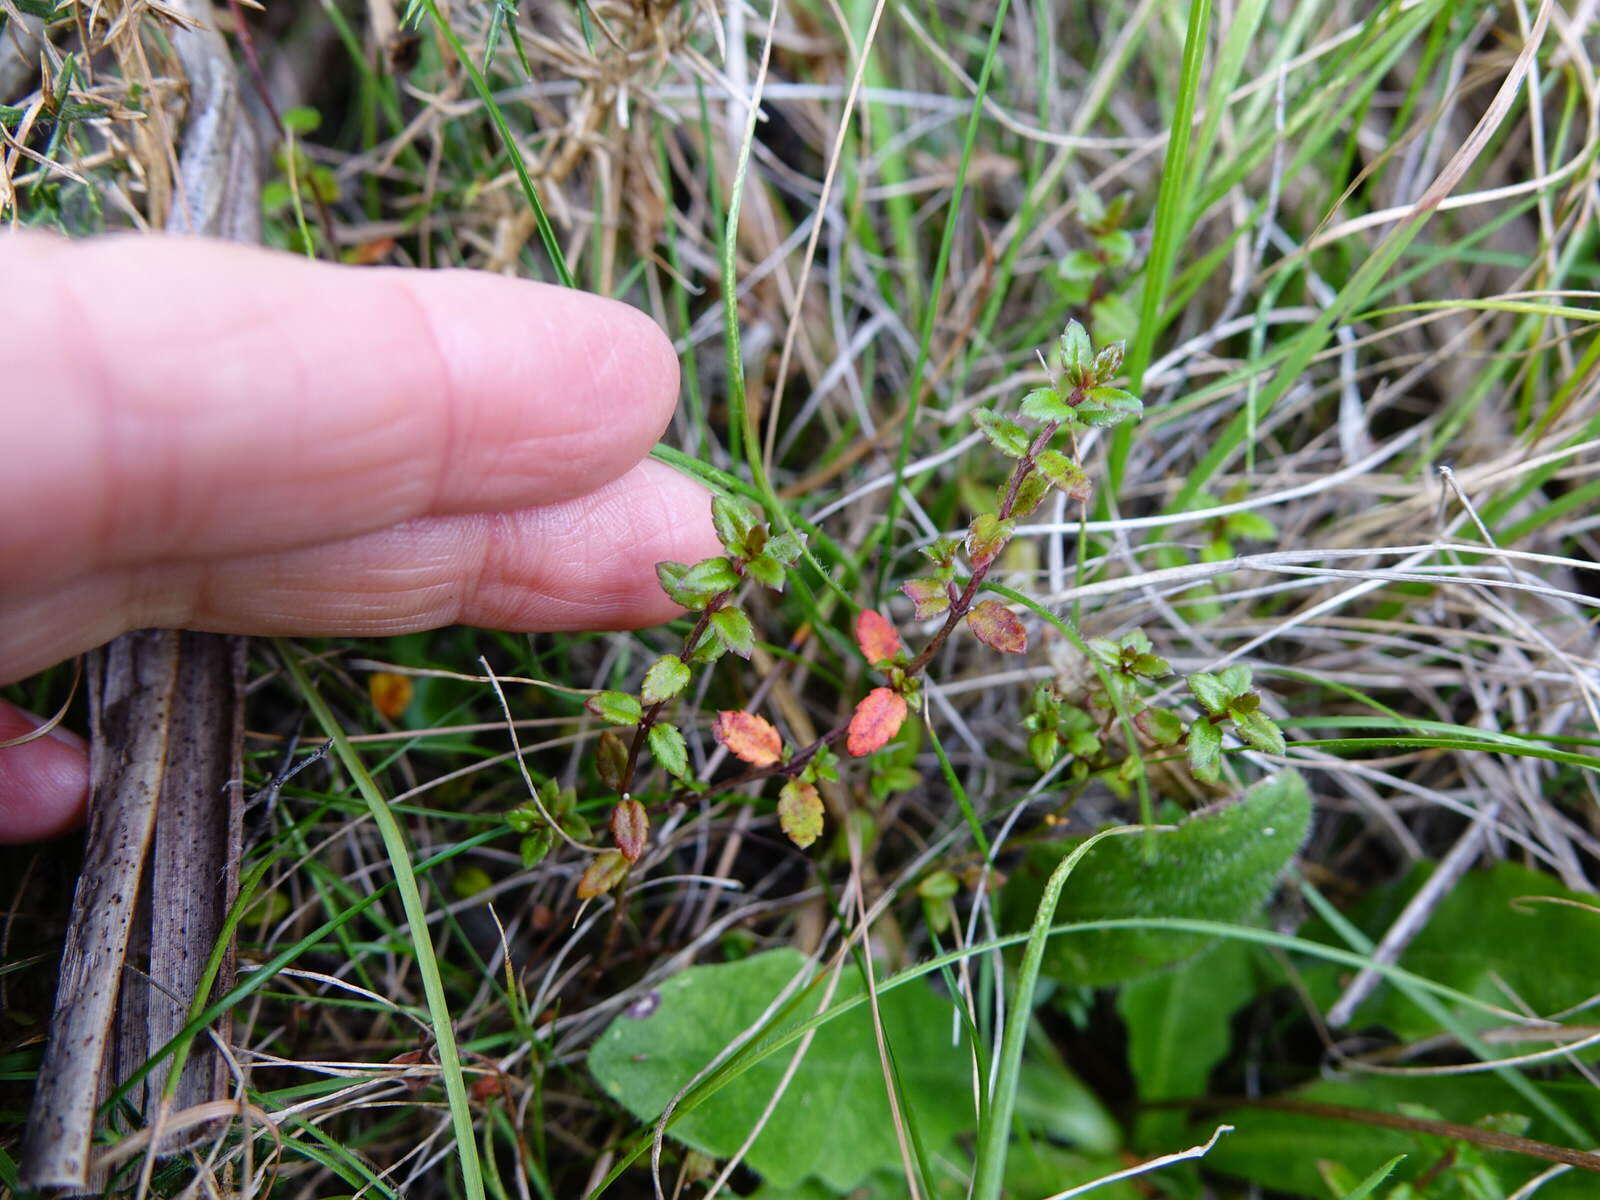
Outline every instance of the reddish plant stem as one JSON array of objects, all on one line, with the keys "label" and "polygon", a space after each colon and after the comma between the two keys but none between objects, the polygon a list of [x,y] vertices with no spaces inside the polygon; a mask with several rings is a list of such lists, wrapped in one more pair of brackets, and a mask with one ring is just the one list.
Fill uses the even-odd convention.
[{"label": "reddish plant stem", "polygon": [[[995,557],[974,568],[964,589],[952,603],[946,620],[906,670],[908,677],[920,674],[944,645],[971,608],[977,593],[999,553]],[[1035,466],[1036,458],[1047,446],[1059,428],[1059,422],[1051,422],[1042,428],[1014,469],[998,515],[1002,522],[1011,518],[1020,488]],[[1075,392],[1074,403],[1082,396]]]},{"label": "reddish plant stem", "polygon": [[[656,702],[644,711],[636,727],[629,749],[628,757],[618,791],[620,797],[630,797],[640,752],[650,729],[656,723],[667,699]],[[709,625],[712,615],[724,606],[734,593],[730,590],[718,593],[701,611],[685,641],[680,658],[686,664]]]},{"label": "reddish plant stem", "polygon": [[837,742],[847,734],[849,722],[845,721],[834,727],[808,745],[799,749],[788,759],[768,766],[752,767],[739,775],[715,785],[715,791],[730,791],[744,784],[775,776],[794,778],[798,776],[810,760],[824,747]]},{"label": "reddish plant stem", "polygon": [[[969,612],[979,590],[995,559],[991,558],[988,562],[975,566],[964,588],[952,601],[946,621],[903,672],[908,679],[921,674]],[[850,723],[846,720],[781,762],[761,767],[752,767],[739,775],[716,785],[716,791],[730,791],[747,783],[774,776],[794,779],[822,747],[834,744],[846,735]],[[1052,422],[1042,427],[1014,468],[998,515],[1001,521],[1010,519],[1022,484],[1035,467],[1037,456],[1045,450],[1060,427],[1060,422]],[[1075,389],[1071,402],[1074,406],[1084,398],[1085,391],[1082,387]]]}]

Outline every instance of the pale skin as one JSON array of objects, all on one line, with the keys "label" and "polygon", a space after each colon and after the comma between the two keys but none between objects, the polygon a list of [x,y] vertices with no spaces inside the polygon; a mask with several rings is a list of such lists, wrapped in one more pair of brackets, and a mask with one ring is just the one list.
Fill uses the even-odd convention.
[{"label": "pale skin", "polygon": [[[662,622],[680,613],[655,585],[656,561],[695,561],[718,552],[704,489],[647,456],[676,406],[679,369],[669,341],[648,317],[624,305],[585,294],[481,273],[345,268],[198,239],[116,237],[75,244],[38,234],[0,234],[0,272],[8,298],[0,395],[0,577],[0,684],[14,682],[135,628],[154,626],[252,634],[378,636],[460,623],[517,631],[628,628]],[[88,793],[86,745],[75,733],[62,729],[0,752],[0,842],[37,841],[79,824]],[[37,728],[41,718],[0,702],[0,742]]]}]

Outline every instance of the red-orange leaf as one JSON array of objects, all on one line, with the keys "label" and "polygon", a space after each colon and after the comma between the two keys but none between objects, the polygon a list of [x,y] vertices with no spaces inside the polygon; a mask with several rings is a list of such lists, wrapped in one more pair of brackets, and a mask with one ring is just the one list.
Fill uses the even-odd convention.
[{"label": "red-orange leaf", "polygon": [[766,720],[758,715],[743,711],[720,711],[714,721],[712,728],[713,736],[732,753],[745,762],[754,766],[767,766],[777,762],[781,756],[782,742],[777,730]]},{"label": "red-orange leaf", "polygon": [[368,679],[369,695],[377,711],[391,721],[398,720],[404,713],[413,698],[413,684],[408,676],[387,672],[374,672]]},{"label": "red-orange leaf", "polygon": [[896,734],[906,718],[908,709],[905,699],[898,692],[886,687],[874,688],[857,706],[848,727],[847,748],[850,755],[859,757],[869,754],[881,748]]},{"label": "red-orange leaf", "polygon": [[855,635],[859,648],[869,663],[875,664],[892,658],[902,650],[903,644],[897,632],[892,625],[882,614],[872,609],[864,609],[858,614],[855,625]]},{"label": "red-orange leaf", "polygon": [[626,876],[630,863],[620,850],[610,850],[597,855],[590,860],[578,883],[576,891],[580,900],[590,899],[610,891]]},{"label": "red-orange leaf", "polygon": [[621,801],[614,807],[610,819],[610,830],[617,847],[630,863],[637,861],[648,843],[649,831],[649,819],[643,806],[639,801],[629,798]]},{"label": "red-orange leaf", "polygon": [[968,615],[969,628],[985,644],[1002,653],[1018,654],[1025,653],[1027,646],[1027,634],[1019,619],[1004,605],[994,600],[985,600],[976,605]]}]

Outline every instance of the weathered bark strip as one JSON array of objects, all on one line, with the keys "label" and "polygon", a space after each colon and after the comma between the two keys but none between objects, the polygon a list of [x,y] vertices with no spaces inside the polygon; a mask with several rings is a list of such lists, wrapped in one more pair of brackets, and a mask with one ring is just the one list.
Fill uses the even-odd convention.
[{"label": "weathered bark strip", "polygon": [[[242,807],[240,784],[245,657],[243,639],[191,633],[143,631],[118,638],[91,663],[93,791],[87,854],[74,900],[51,1034],[29,1123],[22,1164],[29,1185],[94,1190],[87,1148],[105,1086],[120,1082],[181,1030],[227,911],[237,893]],[[176,1111],[226,1095],[224,1063],[208,1040],[195,1042],[171,1102]],[[149,1116],[155,1114],[165,1073],[157,1070],[128,1099]],[[160,1152],[172,1152],[204,1136],[204,1127],[192,1126],[160,1143]],[[218,984],[231,987],[231,953]]]},{"label": "weathered bark strip", "polygon": [[168,750],[168,732],[178,676],[177,633],[144,631],[126,635],[92,656],[89,699],[92,731],[90,807],[87,854],[74,896],[50,1034],[25,1135],[20,1164],[23,1186],[84,1189],[88,1182],[90,1140],[136,900],[143,874]]},{"label": "weathered bark strip", "polygon": [[174,29],[170,36],[188,79],[190,97],[173,207],[166,224],[169,233],[194,233],[252,244],[260,240],[260,170],[256,134],[242,103],[242,89],[226,43],[218,29],[210,0],[173,0],[170,6],[193,18],[197,27]]},{"label": "weathered bark strip", "polygon": [[[187,1019],[204,967],[219,937],[226,914],[237,895],[243,803],[239,766],[242,754],[245,659],[243,639],[185,632],[180,635],[179,701],[173,709],[166,771],[162,786],[151,868],[149,986],[146,1002],[149,1051],[153,1052],[178,1034]],[[197,1041],[180,1077],[171,1105],[179,1110],[227,1095],[224,1063],[208,1040]],[[157,1072],[148,1079],[145,1113],[151,1113],[165,1073]],[[232,986],[231,947],[218,983],[223,991]]]}]

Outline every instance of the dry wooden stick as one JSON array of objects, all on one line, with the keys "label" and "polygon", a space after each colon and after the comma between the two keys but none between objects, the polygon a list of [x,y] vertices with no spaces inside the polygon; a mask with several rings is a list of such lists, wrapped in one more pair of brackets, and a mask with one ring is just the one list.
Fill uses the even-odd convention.
[{"label": "dry wooden stick", "polygon": [[23,1186],[83,1189],[88,1185],[89,1147],[122,972],[144,870],[167,753],[167,737],[177,678],[176,633],[146,631],[123,636],[91,657],[90,680],[92,806],[89,819],[88,848],[76,891],[62,959],[55,1013],[21,1150]]},{"label": "dry wooden stick", "polygon": [[[50,1035],[21,1158],[23,1177],[29,1186],[98,1191],[88,1150],[105,1087],[126,1077],[181,1030],[228,907],[236,894],[242,806],[237,785],[243,726],[243,640],[171,631],[140,631],[117,639],[91,662],[92,802],[86,859],[74,898]],[[225,1085],[220,1057],[202,1043],[190,1054],[171,1097],[160,1096],[162,1072],[153,1073],[128,1099],[148,1115],[166,1104],[181,1110],[219,1098]],[[203,1136],[204,1128],[192,1127],[158,1143],[169,1153]],[[222,972],[222,987],[231,983],[231,960]]]}]

